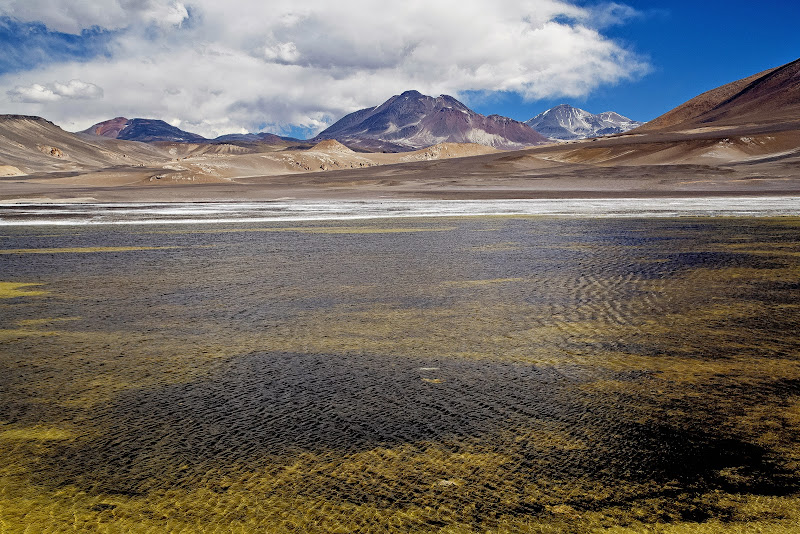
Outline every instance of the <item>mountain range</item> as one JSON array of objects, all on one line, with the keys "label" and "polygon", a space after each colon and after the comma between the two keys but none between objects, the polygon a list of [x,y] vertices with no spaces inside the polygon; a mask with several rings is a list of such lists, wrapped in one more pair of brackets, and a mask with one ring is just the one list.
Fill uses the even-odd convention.
[{"label": "mountain range", "polygon": [[290,137],[281,137],[271,133],[263,132],[255,134],[227,134],[211,139],[181,129],[171,125],[162,120],[154,119],[116,117],[112,119],[98,123],[79,133],[121,140],[146,142],[211,143],[228,143],[232,142],[251,143],[280,144],[285,141],[294,142],[300,141]]},{"label": "mountain range", "polygon": [[[478,114],[456,99],[447,95],[433,97],[411,90],[392,97],[379,106],[364,109],[347,115],[309,141],[313,144],[326,139],[335,139],[356,150],[370,152],[399,152],[410,151],[442,143],[474,143],[505,150],[511,150],[544,144],[553,140],[571,140],[620,133],[642,124],[610,111],[596,115],[565,104],[546,111],[524,123],[503,116]],[[300,140],[268,133],[228,134],[211,139],[186,131],[157,119],[116,117],[96,124],[79,133],[128,141],[184,143],[249,143],[279,145]]]},{"label": "mountain range", "polygon": [[596,115],[584,110],[566,104],[562,104],[541,113],[525,122],[530,127],[550,139],[565,140],[572,140],[603,136],[626,132],[645,123],[630,119],[612,111],[604,112]]}]

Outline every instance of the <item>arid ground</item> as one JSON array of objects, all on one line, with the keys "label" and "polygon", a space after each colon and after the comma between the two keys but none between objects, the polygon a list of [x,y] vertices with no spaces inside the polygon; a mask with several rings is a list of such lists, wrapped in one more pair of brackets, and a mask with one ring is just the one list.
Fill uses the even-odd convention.
[{"label": "arid ground", "polygon": [[[243,147],[182,145],[151,147],[138,143],[115,141],[115,155],[123,149],[127,159],[139,158],[134,165],[113,161],[81,163],[64,149],[61,159],[40,151],[33,159],[27,154],[28,167],[18,163],[15,174],[0,178],[0,201],[32,200],[157,201],[203,201],[344,198],[561,198],[747,195],[795,195],[800,193],[800,127],[796,120],[779,123],[721,127],[700,127],[679,131],[646,132],[534,148],[520,151],[504,152],[476,145],[445,144],[411,153],[390,154],[356,153],[330,140],[310,149],[281,148],[275,151],[238,154],[229,152]],[[133,154],[128,149],[142,150],[142,146],[153,153]]]}]

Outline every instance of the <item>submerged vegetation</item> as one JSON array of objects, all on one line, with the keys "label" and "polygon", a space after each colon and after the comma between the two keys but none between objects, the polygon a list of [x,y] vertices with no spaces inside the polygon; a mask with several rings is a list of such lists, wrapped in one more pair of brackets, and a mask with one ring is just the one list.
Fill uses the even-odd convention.
[{"label": "submerged vegetation", "polygon": [[257,225],[195,225],[154,227],[15,228],[0,238],[0,517],[0,530],[244,531],[305,532],[793,532],[800,519],[800,247],[797,218],[611,220],[489,217],[456,219]]}]

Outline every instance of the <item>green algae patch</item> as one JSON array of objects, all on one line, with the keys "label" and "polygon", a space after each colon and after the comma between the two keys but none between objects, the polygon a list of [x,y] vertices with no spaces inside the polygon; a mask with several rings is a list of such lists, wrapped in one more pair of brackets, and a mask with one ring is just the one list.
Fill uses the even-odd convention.
[{"label": "green algae patch", "polygon": [[0,299],[6,299],[30,296],[39,296],[47,294],[47,291],[35,290],[31,290],[27,288],[40,286],[44,284],[32,283],[0,282]]},{"label": "green algae patch", "polygon": [[152,247],[146,246],[142,247],[132,246],[96,246],[92,247],[70,247],[48,248],[7,249],[0,249],[0,254],[11,255],[40,254],[80,253],[107,253],[122,252],[145,251],[174,249],[179,247]]}]

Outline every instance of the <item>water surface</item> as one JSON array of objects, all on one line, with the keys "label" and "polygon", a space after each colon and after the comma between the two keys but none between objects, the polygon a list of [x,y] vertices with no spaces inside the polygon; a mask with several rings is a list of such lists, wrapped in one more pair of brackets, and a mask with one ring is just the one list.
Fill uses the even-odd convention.
[{"label": "water surface", "polygon": [[9,532],[112,528],[125,531],[508,532],[791,532],[800,520],[800,243],[798,218],[553,218],[508,216],[475,218],[405,218],[346,221],[274,221],[191,224],[8,226],[0,231],[0,519]]}]

